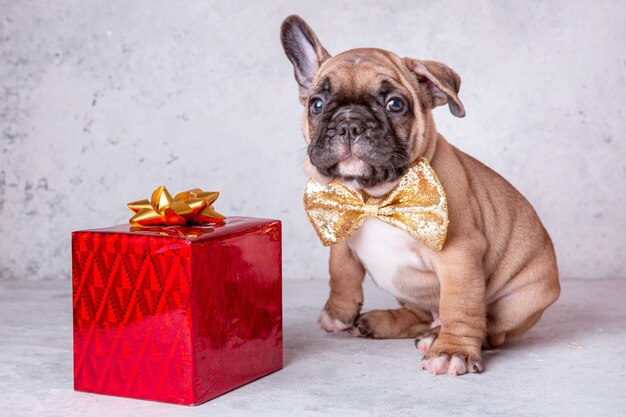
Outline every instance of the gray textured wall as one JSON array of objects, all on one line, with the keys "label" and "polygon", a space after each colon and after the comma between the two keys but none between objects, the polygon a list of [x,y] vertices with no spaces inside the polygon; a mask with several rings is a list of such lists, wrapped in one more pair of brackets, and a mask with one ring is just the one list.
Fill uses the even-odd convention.
[{"label": "gray textured wall", "polygon": [[291,69],[278,43],[278,28],[283,17],[295,12],[307,19],[331,53],[362,46],[378,46],[408,56],[441,60],[459,72],[463,80],[461,95],[469,116],[456,120],[443,107],[436,111],[439,129],[450,141],[500,172],[531,200],[554,238],[563,276],[594,278],[626,275],[626,128],[624,120],[626,57],[626,9],[622,1],[551,1],[533,2],[473,1],[362,1],[358,2],[204,1],[0,1],[0,279],[68,279],[70,272],[69,236],[71,230],[117,224],[128,220],[125,202],[149,196],[153,187],[164,182],[172,191],[196,186],[223,191],[217,207],[226,214],[281,218],[284,222],[284,265],[286,278],[325,278],[327,251],[320,246],[301,209],[301,194],[305,179],[299,164],[305,149],[299,130],[300,108]]}]

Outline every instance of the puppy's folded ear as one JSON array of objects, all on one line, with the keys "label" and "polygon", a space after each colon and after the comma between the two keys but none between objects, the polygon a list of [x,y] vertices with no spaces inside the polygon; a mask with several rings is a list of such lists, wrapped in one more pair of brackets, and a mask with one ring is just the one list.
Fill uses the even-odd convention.
[{"label": "puppy's folded ear", "polygon": [[416,75],[419,88],[422,93],[430,102],[431,108],[446,104],[447,103],[452,114],[457,117],[464,117],[465,113],[464,106],[458,97],[461,81],[457,73],[447,66],[441,63],[433,61],[422,61],[409,58],[405,58],[404,61],[408,69]]},{"label": "puppy's folded ear", "polygon": [[309,25],[300,17],[296,15],[291,15],[284,20],[281,26],[281,31],[280,36],[283,48],[288,58],[294,66],[294,72],[296,80],[299,86],[299,95],[301,103],[305,104],[309,89],[313,79],[323,61],[330,58],[330,54],[326,51]]}]

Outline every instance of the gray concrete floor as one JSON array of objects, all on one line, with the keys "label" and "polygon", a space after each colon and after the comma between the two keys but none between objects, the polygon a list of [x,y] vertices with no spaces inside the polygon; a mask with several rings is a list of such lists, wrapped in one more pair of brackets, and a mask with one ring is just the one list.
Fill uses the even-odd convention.
[{"label": "gray concrete floor", "polygon": [[[286,281],[284,287],[285,369],[194,408],[76,392],[72,390],[70,282],[23,283],[7,282],[0,284],[0,416],[92,417],[103,416],[373,416],[626,416],[626,279],[585,281],[565,279],[561,299],[525,337],[509,347],[485,353],[486,371],[480,375],[434,377],[418,368],[420,356],[410,340],[368,340],[321,333],[314,322],[326,296],[327,284],[322,281]],[[394,300],[368,283],[366,294],[366,308],[394,306]]]}]

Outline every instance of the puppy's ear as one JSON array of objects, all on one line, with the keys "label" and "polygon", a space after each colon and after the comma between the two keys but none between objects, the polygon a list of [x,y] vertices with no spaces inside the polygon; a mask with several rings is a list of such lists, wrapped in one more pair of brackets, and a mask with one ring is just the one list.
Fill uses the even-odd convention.
[{"label": "puppy's ear", "polygon": [[301,103],[305,103],[314,77],[322,62],[331,57],[323,47],[314,32],[302,18],[296,15],[291,15],[284,20],[281,26],[281,31],[280,36],[283,48],[288,58],[294,66],[294,74],[299,87],[299,95]]},{"label": "puppy's ear", "polygon": [[409,70],[415,74],[417,78],[418,85],[423,94],[430,102],[431,109],[447,103],[452,114],[457,117],[464,117],[465,113],[464,106],[458,97],[461,81],[457,73],[447,66],[441,63],[433,61],[422,61],[409,58],[405,58],[404,61]]}]

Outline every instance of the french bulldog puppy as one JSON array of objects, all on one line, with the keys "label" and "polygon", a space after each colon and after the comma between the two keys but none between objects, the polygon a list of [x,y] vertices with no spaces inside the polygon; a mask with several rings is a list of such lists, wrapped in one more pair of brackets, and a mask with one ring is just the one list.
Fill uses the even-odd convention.
[{"label": "french bulldog puppy", "polygon": [[[308,149],[304,164],[306,173],[315,181],[325,185],[333,180],[373,197],[383,197],[392,190],[416,158],[426,158],[436,173],[447,197],[449,226],[443,250],[431,250],[401,229],[371,217],[349,238],[330,247],[330,294],[319,319],[320,328],[329,332],[349,331],[352,335],[375,338],[414,338],[423,358],[420,366],[434,374],[463,374],[483,371],[481,349],[499,346],[525,332],[537,323],[545,309],[557,300],[560,290],[555,252],[550,238],[530,203],[509,183],[494,171],[449,143],[436,129],[431,110],[446,103],[454,116],[463,117],[466,111],[459,97],[460,78],[451,68],[438,62],[399,57],[388,51],[372,48],[352,49],[334,56],[330,55],[304,20],[296,15],[284,19],[280,36],[285,53],[293,65],[301,102],[304,106],[302,129]],[[401,308],[360,313],[363,302],[362,282],[367,271],[376,284],[397,298]]]}]

